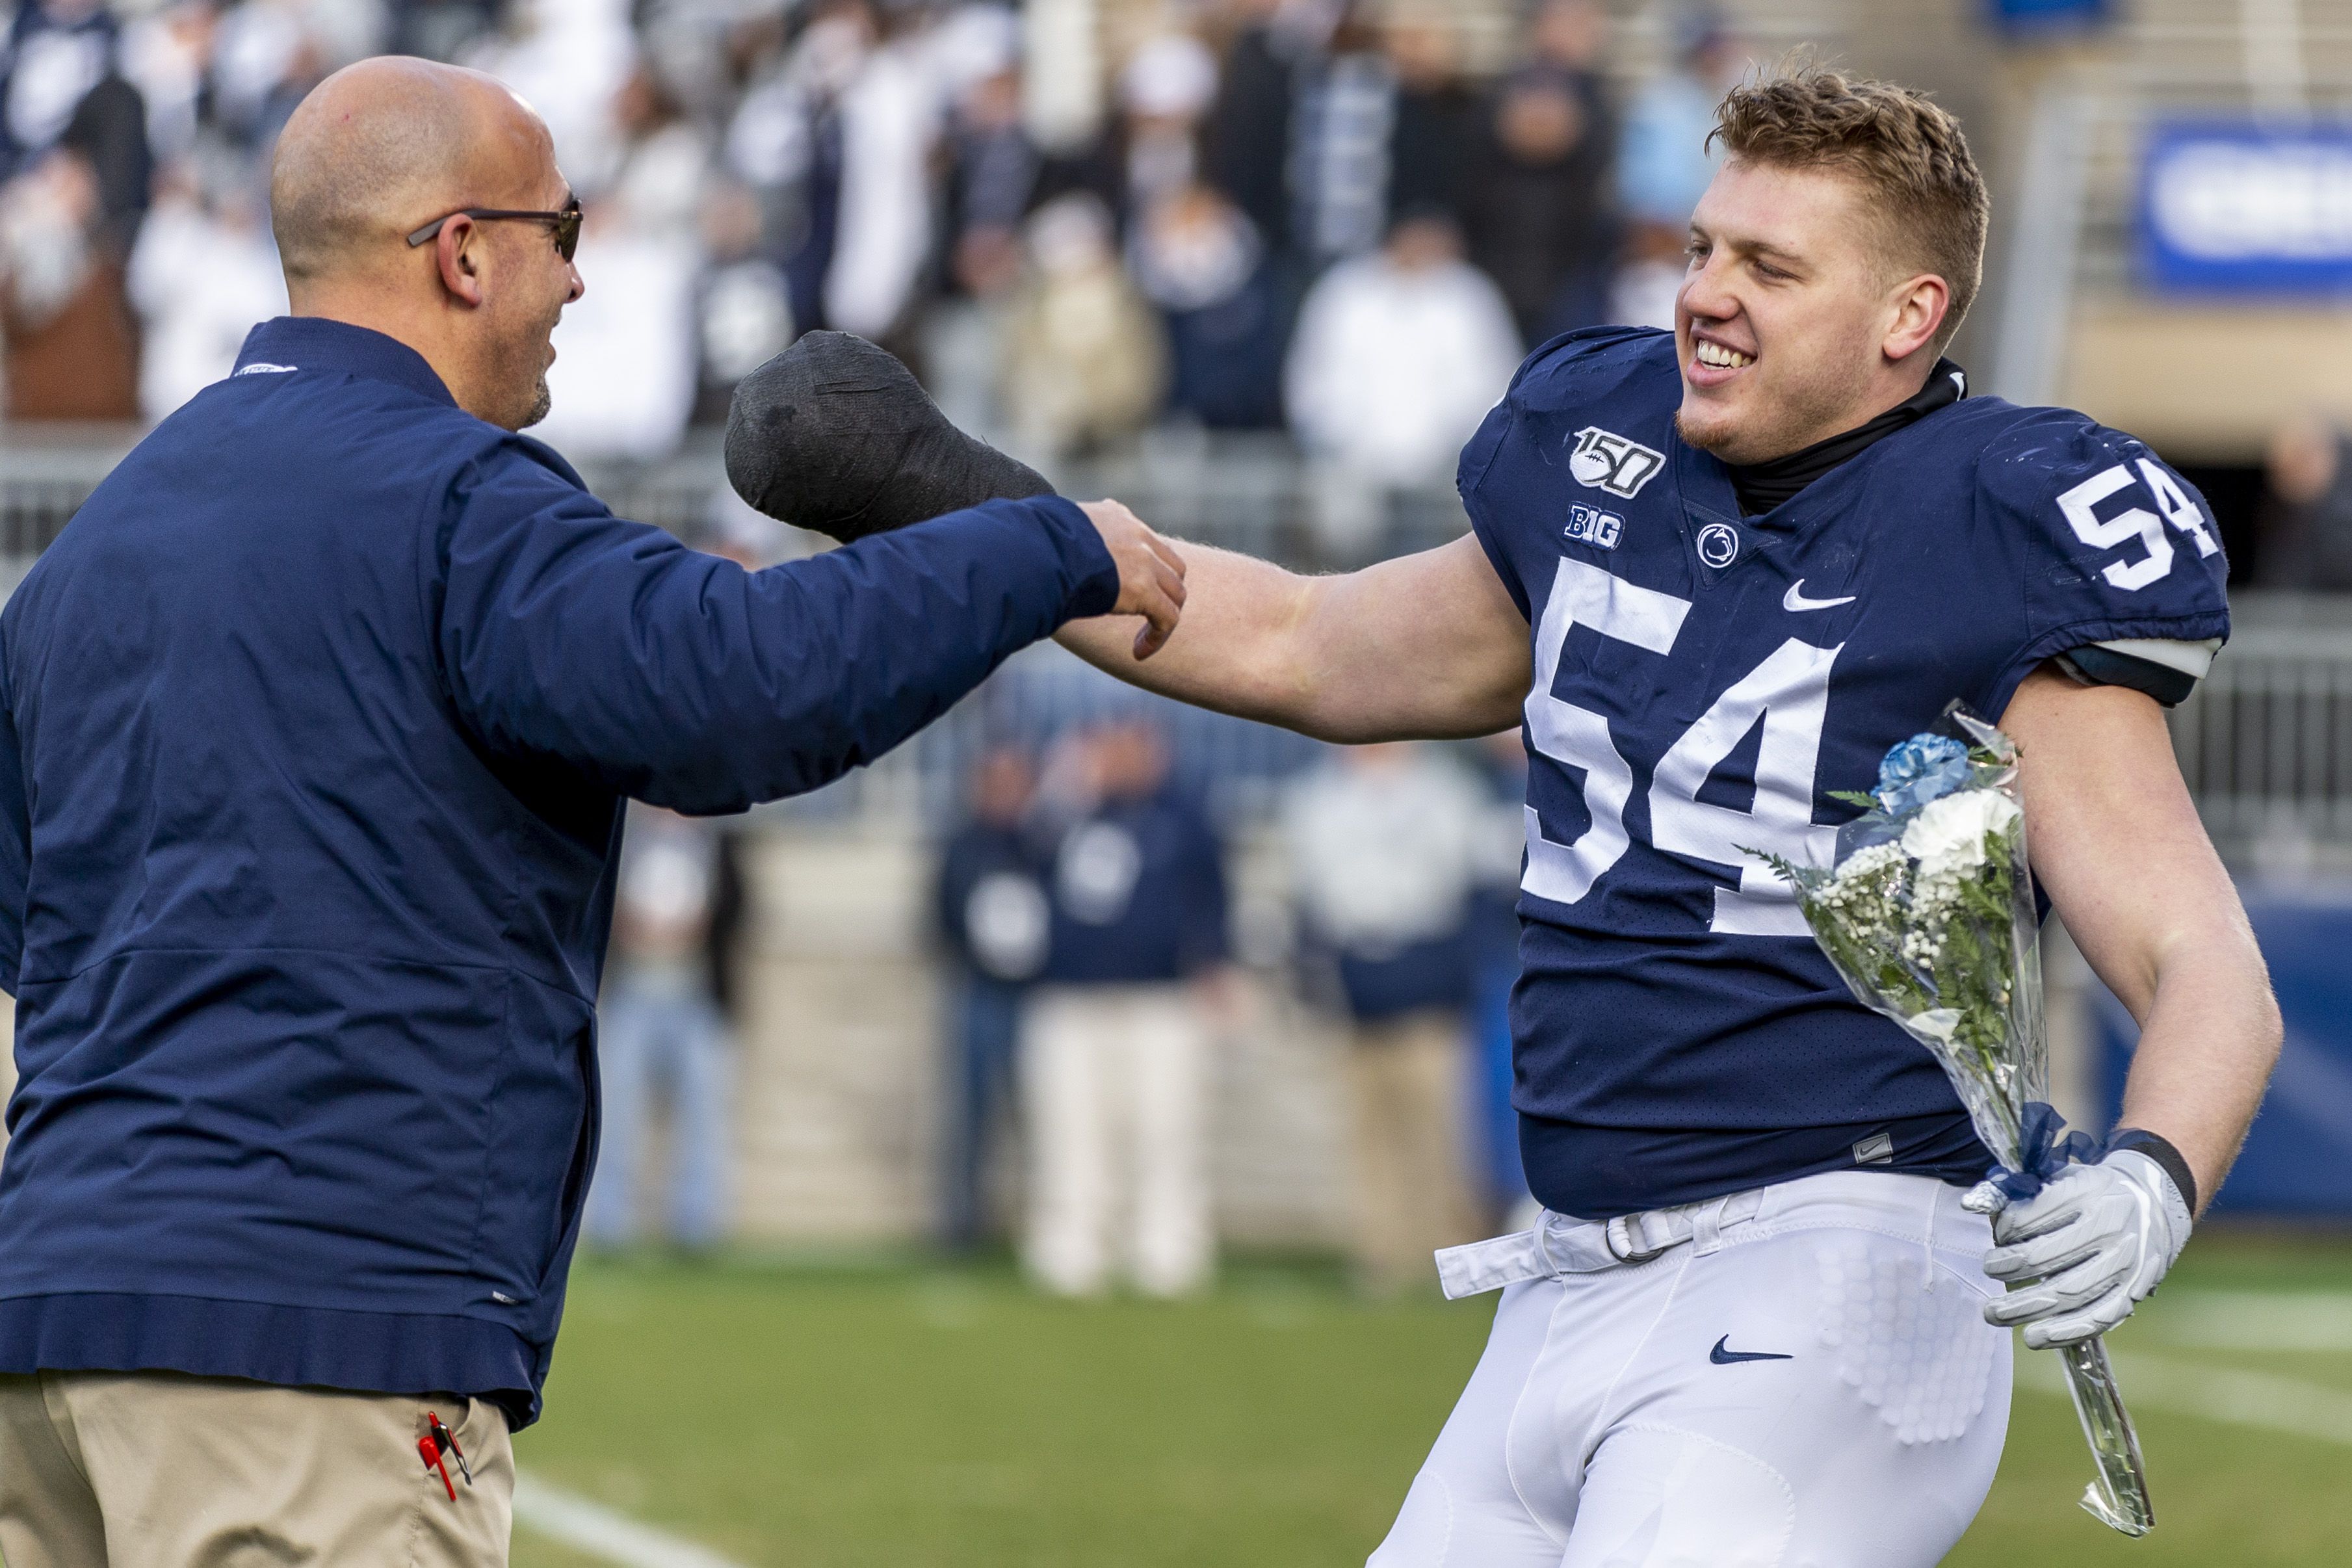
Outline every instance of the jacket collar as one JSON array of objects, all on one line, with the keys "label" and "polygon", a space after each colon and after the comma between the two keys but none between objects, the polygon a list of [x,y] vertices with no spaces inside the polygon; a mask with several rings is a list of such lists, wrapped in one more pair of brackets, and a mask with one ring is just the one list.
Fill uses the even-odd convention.
[{"label": "jacket collar", "polygon": [[423,356],[397,340],[370,329],[326,318],[282,316],[258,323],[249,332],[238,354],[233,375],[288,371],[335,373],[388,382],[449,406],[456,406],[454,397]]}]

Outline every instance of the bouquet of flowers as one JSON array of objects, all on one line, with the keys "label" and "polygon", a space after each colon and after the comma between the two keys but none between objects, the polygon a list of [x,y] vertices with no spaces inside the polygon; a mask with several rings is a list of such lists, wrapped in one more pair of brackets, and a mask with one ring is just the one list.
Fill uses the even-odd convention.
[{"label": "bouquet of flowers", "polygon": [[[1955,732],[1919,734],[1888,752],[1874,792],[1839,796],[1867,808],[1838,831],[1832,866],[1798,866],[1778,856],[1759,855],[1791,885],[1816,941],[1859,999],[1927,1046],[1947,1071],[1981,1138],[2003,1167],[1965,1201],[1980,1213],[2032,1194],[2070,1159],[2095,1155],[2095,1146],[2080,1132],[2056,1137],[2062,1121],[2046,1102],[2047,1065],[2035,901],[2026,855],[2014,745],[2004,733],[1956,708],[1947,717]],[[2103,1342],[2096,1339],[2060,1349],[2076,1410],[2098,1468],[2082,1506],[2113,1529],[2137,1537],[2154,1524],[2141,1456]]]}]

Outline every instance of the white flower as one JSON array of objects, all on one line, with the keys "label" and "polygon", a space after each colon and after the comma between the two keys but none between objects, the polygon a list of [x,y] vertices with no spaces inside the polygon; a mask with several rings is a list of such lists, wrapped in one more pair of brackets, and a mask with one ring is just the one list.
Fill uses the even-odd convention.
[{"label": "white flower", "polygon": [[1812,903],[1850,928],[1865,931],[1891,930],[1901,924],[1900,899],[1910,866],[1898,843],[1887,842],[1858,850],[1838,866],[1833,876],[1815,889]]},{"label": "white flower", "polygon": [[1836,868],[1835,881],[1853,882],[1876,875],[1903,858],[1902,847],[1890,841],[1871,846],[1856,851]]},{"label": "white flower", "polygon": [[1929,803],[1906,828],[1901,842],[1904,852],[1920,863],[1919,878],[1926,883],[1943,882],[1984,863],[1988,838],[2006,831],[2021,815],[2016,802],[1997,788],[1961,790]]}]

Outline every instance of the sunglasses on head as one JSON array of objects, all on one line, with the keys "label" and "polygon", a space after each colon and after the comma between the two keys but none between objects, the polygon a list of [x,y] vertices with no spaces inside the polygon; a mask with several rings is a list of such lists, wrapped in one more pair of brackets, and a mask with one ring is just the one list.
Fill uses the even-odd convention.
[{"label": "sunglasses on head", "polygon": [[574,258],[583,216],[579,200],[575,195],[562,211],[540,211],[515,209],[475,208],[460,209],[415,230],[405,237],[409,247],[417,247],[434,239],[447,223],[461,216],[475,220],[528,220],[549,226],[558,252],[568,263]]}]

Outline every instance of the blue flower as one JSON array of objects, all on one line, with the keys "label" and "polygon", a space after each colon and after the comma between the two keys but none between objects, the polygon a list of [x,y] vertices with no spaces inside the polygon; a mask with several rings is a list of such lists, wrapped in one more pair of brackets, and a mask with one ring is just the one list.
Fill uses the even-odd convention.
[{"label": "blue flower", "polygon": [[1873,792],[1883,810],[1891,816],[1900,816],[1916,810],[1964,785],[1969,775],[1969,750],[1962,742],[1936,733],[1918,734],[1891,749],[1882,763],[1877,784]]}]

